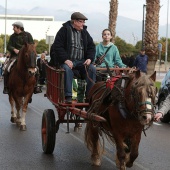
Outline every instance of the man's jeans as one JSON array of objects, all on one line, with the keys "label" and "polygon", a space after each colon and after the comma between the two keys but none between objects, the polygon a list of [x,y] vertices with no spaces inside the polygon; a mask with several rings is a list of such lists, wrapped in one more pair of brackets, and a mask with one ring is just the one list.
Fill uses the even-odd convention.
[{"label": "man's jeans", "polygon": [[[85,75],[86,81],[87,83],[85,95],[87,96],[89,91],[96,81],[96,69],[93,64],[90,64],[88,67],[88,73],[89,77],[94,81],[92,82],[90,81],[86,74],[85,68],[83,64],[85,62],[83,61],[74,61],[73,64],[74,69],[78,70],[80,74],[81,75]],[[65,96],[72,96],[72,83],[74,75],[73,71],[67,66],[69,65],[63,64],[61,66],[65,71],[64,75],[65,83],[64,81],[65,91]]]}]

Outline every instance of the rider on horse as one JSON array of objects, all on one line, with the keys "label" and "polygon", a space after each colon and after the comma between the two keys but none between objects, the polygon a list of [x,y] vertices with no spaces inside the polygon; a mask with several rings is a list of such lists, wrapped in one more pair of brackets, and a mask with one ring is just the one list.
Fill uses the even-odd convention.
[{"label": "rider on horse", "polygon": [[[24,31],[24,28],[23,23],[18,21],[12,24],[14,32],[10,37],[9,42],[7,48],[11,55],[9,60],[5,68],[4,73],[4,88],[3,92],[4,94],[8,94],[9,93],[8,84],[8,78],[9,76],[10,68],[17,58],[18,54],[20,50],[24,44],[25,43],[34,44],[34,42],[31,34],[27,32]],[[40,93],[42,92],[40,88],[38,86],[39,75],[39,71],[37,67],[36,80],[36,85],[34,89],[34,93]]]}]

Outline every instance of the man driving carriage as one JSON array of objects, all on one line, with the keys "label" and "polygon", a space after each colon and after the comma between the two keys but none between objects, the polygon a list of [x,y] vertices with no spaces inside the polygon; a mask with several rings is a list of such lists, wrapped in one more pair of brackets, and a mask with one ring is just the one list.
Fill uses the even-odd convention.
[{"label": "man driving carriage", "polygon": [[[92,63],[94,59],[95,53],[95,45],[92,38],[86,29],[87,29],[87,26],[85,26],[85,20],[88,20],[84,15],[79,12],[74,12],[71,16],[71,20],[63,24],[63,26],[58,32],[55,38],[54,45],[53,43],[54,49],[53,47],[58,62],[61,67],[65,70],[65,85],[65,95],[66,103],[71,103],[72,101],[72,82],[74,75],[74,73],[79,73],[76,75],[82,78],[86,78],[87,83],[85,95],[87,96],[88,93],[91,87],[92,87],[96,80],[96,70],[93,64]],[[88,77],[86,74],[85,66],[89,67],[88,68],[87,73],[88,71]]]},{"label": "man driving carriage", "polygon": [[[23,23],[19,21],[17,21],[12,24],[14,32],[10,37],[9,42],[7,46],[7,48],[10,53],[11,54],[10,59],[7,64],[4,71],[4,88],[3,92],[4,94],[8,94],[9,93],[8,84],[8,80],[10,68],[7,67],[11,67],[12,63],[14,63],[17,58],[18,55],[20,50],[24,44],[24,43],[33,44],[34,44],[34,42],[32,36],[29,32],[25,32],[24,29]],[[37,83],[34,89],[34,93],[40,93],[42,92],[40,88],[38,86],[39,72],[37,68],[36,78],[37,82]]]}]

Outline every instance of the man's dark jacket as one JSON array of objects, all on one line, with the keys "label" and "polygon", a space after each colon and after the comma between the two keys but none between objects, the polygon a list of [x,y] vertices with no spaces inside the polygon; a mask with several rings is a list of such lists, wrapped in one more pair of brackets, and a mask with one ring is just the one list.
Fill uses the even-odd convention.
[{"label": "man's dark jacket", "polygon": [[[72,27],[70,21],[67,21],[67,22],[63,24],[63,28],[62,26],[59,31],[58,31],[54,41],[53,48],[55,55],[56,60],[61,64],[62,64],[67,60],[69,59],[69,55],[71,51],[71,31],[69,27]],[[85,29],[88,27],[84,26],[82,31],[81,32],[83,44],[84,50],[84,59],[91,59],[91,61],[93,61],[95,56],[95,45],[92,38],[89,34],[87,30]]]},{"label": "man's dark jacket", "polygon": [[8,51],[11,53],[11,56],[17,56],[14,51],[15,48],[19,50],[21,49],[25,42],[29,43],[30,44],[34,44],[34,42],[32,36],[29,32],[22,31],[22,32],[18,34],[14,33],[11,35],[7,46]]}]

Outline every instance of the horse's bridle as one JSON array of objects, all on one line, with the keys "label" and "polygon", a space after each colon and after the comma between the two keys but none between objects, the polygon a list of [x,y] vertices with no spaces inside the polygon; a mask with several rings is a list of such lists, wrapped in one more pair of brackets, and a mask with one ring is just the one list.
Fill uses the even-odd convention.
[{"label": "horse's bridle", "polygon": [[[134,102],[135,103],[136,103],[132,112],[133,115],[136,116],[136,112],[138,116],[143,113],[145,114],[149,114],[154,115],[155,113],[155,106],[156,108],[155,99],[151,96],[153,96],[150,91],[149,93],[148,91],[149,95],[148,93],[148,98],[152,99],[150,100],[152,101],[147,101],[139,102],[139,97],[137,91],[137,89],[140,87],[135,87],[135,85],[132,85],[131,92],[131,94],[130,94]],[[144,109],[141,110],[140,108],[142,108],[140,107],[144,106]],[[148,108],[147,105],[151,106],[151,108]]]}]

